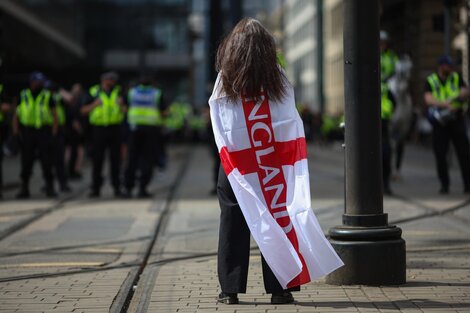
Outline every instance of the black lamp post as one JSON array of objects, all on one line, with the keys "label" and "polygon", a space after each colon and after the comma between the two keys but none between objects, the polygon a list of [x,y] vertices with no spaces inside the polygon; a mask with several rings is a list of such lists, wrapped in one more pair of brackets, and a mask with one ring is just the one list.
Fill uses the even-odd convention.
[{"label": "black lamp post", "polygon": [[379,13],[378,0],[344,0],[344,63],[345,113],[345,175],[346,205],[343,217],[343,225],[332,228],[329,232],[332,244],[346,265],[327,277],[327,284],[352,284],[381,285],[402,284],[406,282],[406,261],[405,242],[401,237],[401,228],[388,224],[387,216],[383,211],[382,165],[381,144],[379,41]]}]

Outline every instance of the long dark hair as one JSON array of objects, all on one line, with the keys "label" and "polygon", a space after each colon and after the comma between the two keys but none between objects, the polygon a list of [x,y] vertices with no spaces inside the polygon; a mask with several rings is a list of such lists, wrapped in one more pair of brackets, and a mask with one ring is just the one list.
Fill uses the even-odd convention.
[{"label": "long dark hair", "polygon": [[273,36],[263,27],[259,21],[251,18],[244,18],[237,24],[229,35],[224,40],[218,48],[216,60],[216,70],[220,72],[222,84],[222,89],[232,101],[239,98],[241,94],[257,99],[260,95],[262,89],[271,99],[278,100],[282,99],[285,93],[285,87],[283,83],[284,77],[277,63],[276,48],[275,42]]}]

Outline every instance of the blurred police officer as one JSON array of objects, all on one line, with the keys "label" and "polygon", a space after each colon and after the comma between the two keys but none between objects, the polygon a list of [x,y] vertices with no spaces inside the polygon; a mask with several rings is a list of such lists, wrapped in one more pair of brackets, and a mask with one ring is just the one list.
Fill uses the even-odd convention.
[{"label": "blurred police officer", "polygon": [[450,180],[448,170],[447,157],[450,141],[453,143],[459,163],[463,180],[465,193],[470,193],[470,152],[469,141],[467,136],[463,114],[465,107],[465,101],[469,99],[470,93],[464,82],[459,74],[453,70],[453,60],[448,56],[441,56],[438,60],[438,67],[437,71],[428,76],[426,80],[424,98],[425,102],[428,107],[428,116],[433,127],[433,147],[436,160],[437,170],[441,185],[440,193],[445,194],[449,193]]},{"label": "blurred police officer", "polygon": [[55,106],[57,117],[58,126],[57,128],[57,132],[54,137],[53,144],[54,151],[53,158],[53,168],[55,171],[61,192],[70,192],[71,190],[69,186],[67,181],[67,177],[65,169],[65,130],[66,118],[65,113],[64,102],[61,95],[57,84],[51,81],[46,81],[45,87],[50,91],[53,98],[55,102]]},{"label": "blurred police officer", "polygon": [[124,119],[125,109],[119,85],[117,87],[118,75],[114,72],[108,72],[101,75],[101,81],[100,85],[93,86],[90,90],[89,98],[81,109],[82,114],[88,114],[89,118],[89,122],[92,128],[91,148],[92,158],[92,183],[90,197],[99,197],[103,181],[102,174],[102,169],[106,151],[109,150],[111,180],[114,191],[114,196],[122,196],[120,180],[121,152],[121,126]]},{"label": "blurred police officer", "polygon": [[58,129],[57,116],[55,109],[55,101],[50,91],[44,89],[45,76],[40,72],[33,72],[29,77],[30,87],[21,91],[19,103],[13,121],[13,135],[19,135],[21,144],[21,189],[16,198],[30,198],[29,185],[29,181],[32,174],[33,164],[36,156],[39,156],[45,182],[45,192],[48,197],[52,197],[56,196],[53,185],[52,164],[52,159],[49,154],[52,148],[52,136],[56,134]]},{"label": "blurred police officer", "polygon": [[7,115],[11,109],[11,105],[8,103],[6,101],[4,86],[3,84],[0,84],[0,200],[3,196],[3,191],[2,193],[3,187],[3,145],[5,141],[8,131]]},{"label": "blurred police officer", "polygon": [[381,77],[381,82],[385,82],[394,75],[396,63],[398,62],[398,57],[390,48],[390,37],[387,32],[382,30],[380,33],[380,55]]},{"label": "blurred police officer", "polygon": [[67,165],[68,171],[68,177],[70,180],[75,179],[79,179],[82,177],[81,170],[84,152],[84,146],[85,138],[84,133],[87,122],[80,113],[80,107],[82,104],[86,95],[80,83],[75,83],[72,87],[68,104],[65,108],[66,118],[66,148],[69,156]]},{"label": "blurred police officer", "polygon": [[399,57],[391,50],[389,45],[390,41],[390,38],[387,32],[382,30],[380,33],[380,55],[381,77],[381,109],[382,131],[382,144],[383,176],[383,189],[385,194],[390,195],[392,194],[390,186],[392,151],[389,126],[393,113],[394,101],[393,96],[389,89],[388,81],[395,73],[395,67]]},{"label": "blurred police officer", "polygon": [[392,153],[390,133],[390,121],[392,117],[395,104],[395,100],[389,88],[387,83],[381,81],[381,114],[382,136],[382,146],[383,180],[383,188],[384,194],[388,195],[392,195],[392,191],[390,187],[391,166],[392,158]]},{"label": "blurred police officer", "polygon": [[125,178],[126,196],[131,197],[135,182],[136,171],[139,169],[139,197],[149,197],[150,195],[146,189],[152,177],[153,164],[155,159],[155,148],[162,144],[161,139],[162,112],[166,109],[166,104],[163,98],[162,90],[152,86],[152,80],[148,77],[144,77],[141,81],[140,85],[130,89],[128,93],[128,103],[129,107],[127,115],[127,120],[129,125],[128,160],[125,172]]}]

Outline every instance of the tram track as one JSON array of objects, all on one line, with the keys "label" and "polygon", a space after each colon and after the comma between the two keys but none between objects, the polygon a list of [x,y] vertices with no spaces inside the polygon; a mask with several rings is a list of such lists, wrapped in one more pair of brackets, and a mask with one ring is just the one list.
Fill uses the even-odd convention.
[{"label": "tram track", "polygon": [[66,204],[78,198],[84,194],[88,190],[88,186],[82,186],[64,197],[58,199],[51,205],[45,208],[38,208],[20,212],[16,214],[13,212],[7,212],[2,214],[2,216],[16,216],[23,215],[32,214],[32,216],[26,218],[19,222],[12,225],[4,230],[0,231],[0,241],[1,241],[7,238],[25,228],[36,221],[59,210],[66,207]]},{"label": "tram track", "polygon": [[183,180],[191,159],[191,154],[187,151],[180,167],[164,201],[160,206],[159,213],[160,211],[160,217],[157,221],[154,230],[152,238],[146,248],[142,258],[135,266],[136,268],[132,269],[127,278],[122,285],[111,306],[109,312],[120,313],[126,313],[131,302],[138,284],[139,284],[141,276],[145,269],[149,265],[149,261],[152,251],[169,220],[171,206],[181,182]]},{"label": "tram track", "polygon": [[[72,275],[112,270],[126,268],[136,268],[137,270],[134,274],[129,276],[133,277],[130,282],[124,283],[119,292],[123,295],[118,295],[118,298],[124,295],[127,300],[129,293],[133,291],[128,288],[138,283],[138,276],[143,270],[147,264],[154,245],[162,229],[168,220],[170,207],[177,188],[188,166],[190,156],[188,152],[184,157],[173,182],[168,188],[168,192],[162,204],[160,199],[155,199],[152,206],[155,206],[160,203],[156,209],[160,212],[160,217],[157,221],[153,233],[149,236],[141,237],[123,241],[109,241],[86,244],[59,246],[43,250],[21,251],[0,254],[0,258],[41,253],[47,253],[61,251],[67,251],[76,249],[107,245],[112,245],[139,241],[146,240],[150,240],[149,244],[145,247],[144,252],[136,261],[98,267],[92,268],[83,268],[51,273],[41,273],[25,275],[20,275],[0,278],[0,283],[23,280],[39,279]],[[51,208],[41,210],[41,216],[36,216],[35,221],[48,213],[52,213]],[[115,312],[121,312],[124,303],[120,303],[121,307]],[[64,205],[67,199],[62,199],[61,202]],[[12,236],[15,232],[8,234]],[[68,200],[72,200],[72,195]],[[24,224],[23,228],[28,226]],[[189,256],[185,256],[181,258],[186,258]],[[54,206],[58,207],[58,203]]]},{"label": "tram track", "polygon": [[467,225],[470,225],[470,220],[463,217],[458,217],[451,214],[465,207],[470,205],[470,198],[458,204],[450,206],[446,208],[440,210],[432,208],[412,199],[408,197],[396,194],[392,197],[414,206],[424,210],[425,213],[410,217],[393,220],[388,223],[393,224],[401,224],[416,221],[439,216],[444,216],[460,222]]},{"label": "tram track", "polygon": [[[67,270],[58,272],[41,272],[22,275],[14,275],[7,277],[0,278],[0,283],[5,283],[17,281],[51,278],[124,269],[128,269],[128,274],[125,280],[121,283],[121,287],[114,298],[110,308],[110,312],[126,312],[129,304],[134,294],[134,288],[139,282],[141,274],[148,265],[152,251],[169,218],[171,205],[181,181],[188,167],[191,156],[189,149],[185,149],[176,157],[180,160],[176,168],[176,173],[167,184],[158,187],[158,191],[153,200],[151,211],[159,212],[159,217],[149,236],[131,239],[134,243],[138,239],[147,241],[135,258],[126,262],[104,264],[97,267],[85,267],[71,268]],[[66,208],[70,208],[69,203],[74,200],[81,197],[88,188],[84,187],[77,190],[73,193],[54,202],[47,207],[39,208],[33,208],[25,212],[16,212],[12,211],[4,212],[4,216],[11,216],[32,215],[17,223],[0,233],[0,241],[12,236],[36,221],[62,209]],[[111,244],[119,244],[122,242],[116,241],[108,241],[106,242],[97,242],[88,244],[68,245],[30,251],[14,251],[0,254],[0,258],[5,258],[26,255],[30,255],[54,252],[65,252],[77,249],[86,249],[92,246],[99,246]],[[206,255],[183,255],[180,259],[204,257]],[[177,259],[162,260],[162,263],[177,261]]]}]

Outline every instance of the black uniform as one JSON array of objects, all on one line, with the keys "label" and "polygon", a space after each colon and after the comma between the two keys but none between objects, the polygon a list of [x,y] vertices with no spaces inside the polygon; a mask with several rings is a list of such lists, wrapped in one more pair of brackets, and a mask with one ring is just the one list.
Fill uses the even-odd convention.
[{"label": "black uniform", "polygon": [[[218,197],[221,210],[219,234],[218,259],[218,275],[221,288],[223,293],[245,293],[246,289],[249,263],[250,247],[250,232],[238,203],[225,173],[220,166],[217,188]],[[278,293],[284,290],[269,267],[262,257],[263,279],[265,289],[267,293]],[[290,291],[300,291],[300,286],[288,289]]]},{"label": "black uniform", "polygon": [[83,96],[75,99],[65,107],[66,118],[65,133],[65,141],[66,145],[69,149],[69,157],[67,165],[66,164],[68,176],[71,179],[76,179],[81,178],[81,173],[77,171],[76,167],[78,158],[79,151],[80,147],[84,145],[84,126],[86,122],[83,117],[80,113],[80,107],[83,100]]},{"label": "black uniform", "polygon": [[[456,112],[456,118],[443,125],[434,119],[430,118],[433,129],[433,148],[436,160],[436,166],[438,175],[441,185],[441,192],[447,192],[450,185],[450,181],[447,158],[450,142],[453,143],[460,167],[465,192],[470,194],[470,149],[469,140],[467,136],[463,113],[461,110]],[[433,92],[430,84],[426,80],[425,87],[425,92]],[[466,86],[460,76],[459,79],[459,88]],[[445,82],[441,81],[444,86]]]},{"label": "black uniform", "polygon": [[[388,194],[392,194],[390,187],[390,180],[392,165],[392,149],[390,139],[390,120],[381,118],[382,138],[382,159],[383,181],[384,193]],[[388,97],[392,103],[392,104],[395,109],[396,105],[395,99],[392,93],[388,90]]]},{"label": "black uniform", "polygon": [[[127,195],[130,196],[135,184],[136,173],[139,168],[139,196],[143,197],[150,196],[147,192],[147,187],[151,180],[155,161],[159,154],[162,144],[162,131],[161,126],[135,125],[129,125],[128,144],[128,158],[125,173],[125,186]],[[160,113],[167,109],[167,103],[161,93],[158,101],[154,104]],[[131,108],[131,103],[129,103],[129,108]],[[130,102],[132,99],[128,99]]]},{"label": "black uniform", "polygon": [[[54,137],[53,144],[54,142],[54,154],[53,167],[55,171],[56,177],[59,183],[60,189],[63,192],[67,192],[71,191],[70,187],[68,186],[68,182],[65,167],[65,130],[67,119],[64,120],[65,124],[61,126],[59,121],[59,124],[57,133]],[[59,105],[58,101],[62,101],[59,96],[53,95],[56,100],[56,109]]]},{"label": "black uniform", "polygon": [[[3,146],[6,138],[7,128],[6,117],[4,113],[0,112],[2,116],[2,118],[0,122],[0,198],[2,197],[3,191]],[[0,89],[0,106],[3,102],[5,97],[4,96],[5,92],[4,94],[3,86],[1,86]]]},{"label": "black uniform", "polygon": [[[92,179],[91,192],[90,196],[94,197],[100,195],[100,191],[103,183],[102,171],[105,158],[105,154],[108,150],[109,155],[110,165],[111,184],[114,190],[114,194],[117,196],[121,195],[121,181],[120,177],[121,159],[121,150],[122,138],[121,124],[114,125],[102,126],[91,125],[91,144],[90,151],[92,159]],[[84,103],[88,104],[92,103],[98,96],[98,93],[96,96],[89,95]],[[112,92],[111,90],[108,95]]]}]

